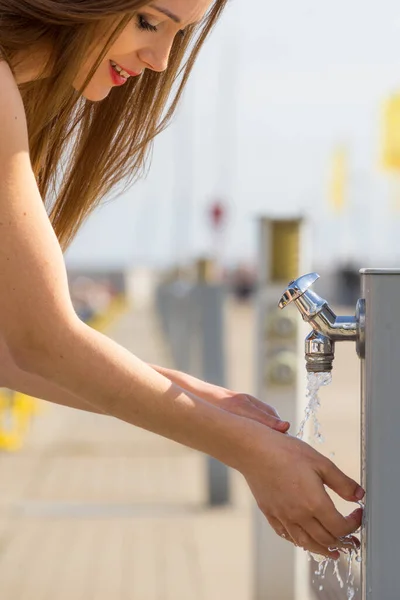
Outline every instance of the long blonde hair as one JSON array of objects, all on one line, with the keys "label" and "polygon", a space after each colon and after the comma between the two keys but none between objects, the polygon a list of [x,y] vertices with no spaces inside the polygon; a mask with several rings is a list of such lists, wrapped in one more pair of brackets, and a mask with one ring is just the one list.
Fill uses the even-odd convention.
[{"label": "long blonde hair", "polygon": [[[149,0],[67,0],[0,0],[0,53],[14,72],[22,50],[47,44],[51,49],[51,56],[42,71],[52,75],[20,85],[28,124],[31,163],[53,226],[62,247],[66,248],[83,222],[104,196],[122,179],[126,187],[143,174],[153,138],[167,126],[176,108],[200,48],[222,12],[228,0],[216,0],[201,25],[189,27],[184,37],[177,36],[172,47],[168,68],[162,74],[147,70],[139,77],[130,78],[122,88],[114,88],[102,102],[92,102],[85,99],[81,93],[113,43],[132,18],[134,11],[147,4]],[[111,31],[101,53],[80,90],[76,91],[71,84],[99,29]]]}]

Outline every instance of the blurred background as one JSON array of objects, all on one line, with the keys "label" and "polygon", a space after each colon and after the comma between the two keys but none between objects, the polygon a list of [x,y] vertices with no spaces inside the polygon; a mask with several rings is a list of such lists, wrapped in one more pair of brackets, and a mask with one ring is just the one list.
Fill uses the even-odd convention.
[{"label": "blurred background", "polygon": [[[319,287],[341,314],[353,313],[359,293],[358,270],[363,267],[395,267],[400,259],[400,9],[394,0],[323,3],[312,0],[269,3],[230,1],[226,13],[202,51],[174,122],[156,141],[149,175],[112,201],[108,197],[81,230],[65,257],[74,307],[82,320],[119,342],[147,362],[184,370],[223,387],[255,394],[278,407],[283,387],[298,402],[292,430],[293,434],[306,404],[303,388],[305,374],[301,353],[284,363],[283,380],[263,380],[270,340],[262,325],[287,283],[286,276],[303,266],[322,275]],[[282,540],[270,538],[263,547],[256,544],[259,517],[242,477],[198,453],[106,417],[55,406],[6,390],[0,390],[0,580],[5,600],[121,599],[148,600],[314,600],[318,598],[361,598],[356,574],[353,597],[337,582],[319,581],[309,563],[281,548]],[[332,385],[322,392],[321,424],[326,442],[317,449],[332,458],[349,475],[359,480],[359,363],[352,343],[338,348]],[[306,256],[271,280],[259,275],[279,259],[260,245],[260,218],[282,221],[301,219],[307,226],[295,253]],[[292,353],[301,328],[298,322],[288,348]],[[282,572],[270,572],[277,559]],[[260,576],[260,569],[267,574],[268,587]]]}]

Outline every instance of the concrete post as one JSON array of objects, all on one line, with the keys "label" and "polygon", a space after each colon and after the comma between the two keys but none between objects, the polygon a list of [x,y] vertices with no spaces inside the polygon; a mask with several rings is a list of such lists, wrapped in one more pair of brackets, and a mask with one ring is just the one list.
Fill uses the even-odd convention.
[{"label": "concrete post", "polygon": [[[257,356],[257,396],[262,400],[275,406],[281,415],[292,423],[292,432],[297,430],[305,397],[305,370],[303,364],[304,351],[305,325],[295,309],[282,312],[277,307],[282,289],[288,282],[309,270],[309,256],[307,226],[303,219],[275,219],[261,218],[259,224],[259,287],[258,291],[256,332]],[[254,527],[255,549],[253,600],[295,600],[309,597],[309,584],[308,569],[305,554],[277,536],[256,505],[254,511]]]}]

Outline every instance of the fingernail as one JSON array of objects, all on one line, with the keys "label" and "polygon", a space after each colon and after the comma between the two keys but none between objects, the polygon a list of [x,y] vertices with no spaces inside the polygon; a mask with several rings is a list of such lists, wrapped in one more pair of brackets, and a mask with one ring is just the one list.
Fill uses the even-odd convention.
[{"label": "fingernail", "polygon": [[364,497],[365,493],[365,492],[361,486],[359,486],[356,491],[355,496],[358,500],[360,500]]},{"label": "fingernail", "polygon": [[331,554],[331,558],[334,560],[338,560],[340,558],[340,554],[337,550],[337,552],[335,552]]}]

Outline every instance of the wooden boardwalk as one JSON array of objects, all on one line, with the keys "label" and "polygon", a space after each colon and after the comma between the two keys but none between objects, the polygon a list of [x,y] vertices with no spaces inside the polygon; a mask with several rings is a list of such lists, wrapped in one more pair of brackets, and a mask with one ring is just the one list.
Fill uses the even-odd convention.
[{"label": "wooden boardwalk", "polygon": [[[209,510],[206,505],[206,476],[204,456],[167,440],[113,419],[51,405],[46,413],[36,418],[24,449],[17,454],[0,454],[0,597],[5,600],[251,600],[252,560],[251,512],[252,500],[240,474],[231,471],[232,507]],[[149,309],[125,314],[110,330],[109,335],[148,362],[170,365],[170,358],[163,342],[154,313]],[[350,378],[348,386],[329,390],[331,400],[325,430],[340,430],[338,461],[357,477],[357,441],[354,437],[357,395],[356,383]],[[232,388],[251,391],[253,356],[252,308],[229,306],[229,313],[235,326],[230,329],[228,342],[230,382]],[[338,371],[357,368],[357,362],[348,354],[337,358]],[[337,441],[329,435],[328,451]],[[271,581],[271,595],[265,600],[276,600]]]}]

